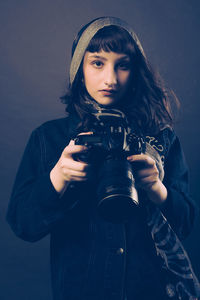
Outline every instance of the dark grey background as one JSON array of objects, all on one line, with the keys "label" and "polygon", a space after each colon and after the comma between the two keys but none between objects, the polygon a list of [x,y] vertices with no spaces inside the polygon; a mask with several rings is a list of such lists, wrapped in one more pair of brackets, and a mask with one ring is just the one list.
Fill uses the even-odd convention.
[{"label": "dark grey background", "polygon": [[[59,96],[64,94],[70,58],[70,51],[73,38],[81,26],[96,17],[107,15],[117,16],[123,18],[134,28],[140,39],[147,55],[160,72],[169,86],[173,89],[181,101],[182,107],[176,129],[183,146],[190,170],[191,178],[191,192],[196,202],[200,204],[199,164],[200,134],[199,122],[200,96],[199,62],[200,58],[200,43],[199,39],[200,19],[200,4],[198,0],[104,0],[98,1],[84,0],[34,0],[0,0],[0,72],[1,116],[0,137],[1,141],[0,172],[1,191],[0,214],[0,300],[6,300],[21,299],[19,300],[51,299],[49,264],[49,241],[48,237],[34,244],[22,241],[15,237],[5,221],[5,214],[14,178],[21,156],[30,133],[35,127],[48,120],[64,116],[64,107],[59,101]],[[200,250],[199,219],[197,226],[185,244],[192,261],[194,268],[199,277],[200,273],[199,254]]]}]

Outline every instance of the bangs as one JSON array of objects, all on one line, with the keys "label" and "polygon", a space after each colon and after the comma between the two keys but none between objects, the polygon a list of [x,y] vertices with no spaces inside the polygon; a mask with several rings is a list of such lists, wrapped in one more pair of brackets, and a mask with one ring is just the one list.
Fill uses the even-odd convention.
[{"label": "bangs", "polygon": [[136,54],[135,53],[135,47],[133,39],[128,32],[124,29],[120,27],[113,25],[109,26],[104,27],[97,32],[91,40],[86,50],[93,53],[94,52],[99,52],[102,50],[106,52],[110,52],[111,51],[117,53],[124,53],[130,55]]}]

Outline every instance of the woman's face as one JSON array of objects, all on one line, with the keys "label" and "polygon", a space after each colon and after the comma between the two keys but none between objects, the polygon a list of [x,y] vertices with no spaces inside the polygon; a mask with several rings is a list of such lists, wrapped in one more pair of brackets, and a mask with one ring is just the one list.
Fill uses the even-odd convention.
[{"label": "woman's face", "polygon": [[129,84],[131,76],[131,62],[130,57],[126,54],[121,54],[113,52],[108,52],[102,51],[93,53],[86,51],[83,62],[83,73],[85,86],[90,96],[97,102],[102,105],[109,106],[118,103],[123,97],[127,91]]}]

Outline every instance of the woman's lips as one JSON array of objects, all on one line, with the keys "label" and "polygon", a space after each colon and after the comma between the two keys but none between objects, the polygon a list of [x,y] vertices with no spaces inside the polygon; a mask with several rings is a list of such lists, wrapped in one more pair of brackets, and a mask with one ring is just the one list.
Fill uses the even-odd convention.
[{"label": "woman's lips", "polygon": [[108,90],[104,89],[106,90],[100,90],[100,94],[101,93],[106,96],[110,96],[116,94],[117,90]]}]

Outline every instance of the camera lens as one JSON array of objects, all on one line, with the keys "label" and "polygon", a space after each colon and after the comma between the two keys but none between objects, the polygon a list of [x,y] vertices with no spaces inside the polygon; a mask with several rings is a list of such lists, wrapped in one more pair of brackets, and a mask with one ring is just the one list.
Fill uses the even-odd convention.
[{"label": "camera lens", "polygon": [[99,180],[97,193],[98,199],[98,211],[101,216],[105,219],[112,222],[124,222],[128,220],[133,214],[133,210],[137,209],[138,203],[138,197],[137,192],[135,188],[131,165],[127,160],[110,159],[105,161],[99,171],[98,182]]}]

